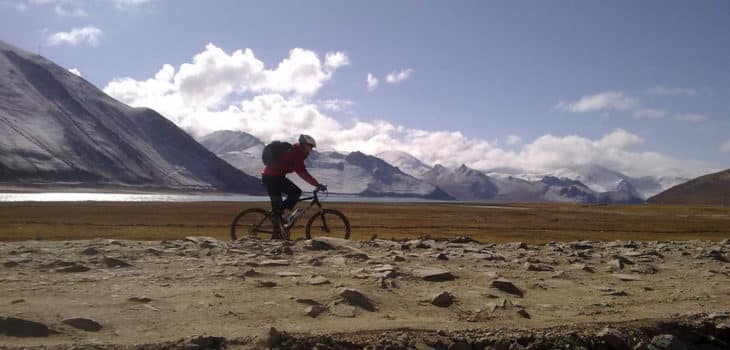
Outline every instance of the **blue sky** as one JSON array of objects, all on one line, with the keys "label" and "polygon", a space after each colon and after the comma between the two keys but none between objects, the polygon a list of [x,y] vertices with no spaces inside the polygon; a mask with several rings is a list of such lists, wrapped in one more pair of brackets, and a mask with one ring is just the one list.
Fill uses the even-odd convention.
[{"label": "blue sky", "polygon": [[[395,149],[410,152],[428,163],[465,164],[480,169],[508,166],[543,172],[572,165],[599,164],[633,175],[695,175],[728,167],[730,145],[730,1],[442,1],[253,1],[87,0],[0,0],[0,39],[46,57],[78,73],[114,97],[132,105],[151,107],[197,136],[218,129],[239,129],[268,140],[293,137],[302,131],[316,136],[326,148],[373,153]],[[378,80],[368,87],[368,76]]]}]

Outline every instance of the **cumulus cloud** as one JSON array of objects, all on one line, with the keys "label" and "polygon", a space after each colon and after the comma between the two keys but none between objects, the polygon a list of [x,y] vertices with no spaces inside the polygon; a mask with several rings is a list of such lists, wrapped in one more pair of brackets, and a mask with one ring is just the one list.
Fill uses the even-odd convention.
[{"label": "cumulus cloud", "polygon": [[634,112],[633,115],[635,118],[644,119],[660,119],[665,118],[669,114],[667,111],[658,109],[639,109]]},{"label": "cumulus cloud", "polygon": [[405,80],[409,78],[413,72],[413,70],[411,69],[403,69],[405,70],[398,71],[394,71],[390,73],[386,76],[386,81],[389,83],[397,83]]},{"label": "cumulus cloud", "polygon": [[319,101],[319,106],[324,109],[330,111],[339,112],[346,111],[354,105],[354,101],[343,99],[328,99]]},{"label": "cumulus cloud", "polygon": [[[197,138],[216,130],[238,130],[248,132],[267,142],[275,139],[292,140],[300,133],[311,134],[325,148],[333,148],[342,152],[359,151],[372,154],[393,150],[405,151],[429,164],[439,163],[448,166],[467,165],[476,169],[487,170],[499,167],[510,167],[532,172],[545,172],[570,166],[598,164],[635,176],[670,174],[691,177],[701,174],[708,168],[704,163],[678,160],[653,152],[640,151],[644,141],[641,137],[623,129],[618,129],[595,139],[574,135],[561,136],[545,135],[514,150],[507,150],[488,140],[468,137],[457,131],[433,131],[393,124],[385,120],[355,120],[341,122],[326,113],[347,104],[346,100],[315,100],[315,95],[319,88],[328,81],[333,73],[325,58],[323,62],[316,53],[302,49],[296,49],[274,69],[266,69],[264,63],[257,59],[251,50],[239,50],[229,55],[213,45],[208,45],[205,50],[177,68],[169,64],[164,65],[153,77],[142,81],[130,78],[114,79],[103,90],[126,104],[153,108]],[[520,140],[515,134],[506,139],[516,145]]]},{"label": "cumulus cloud", "polygon": [[703,122],[707,120],[707,117],[701,114],[693,113],[687,113],[685,114],[677,114],[674,116],[676,120],[689,122],[696,123]]},{"label": "cumulus cloud", "polygon": [[607,110],[613,110],[624,111],[632,109],[638,105],[638,99],[624,95],[624,93],[619,91],[609,91],[597,94],[584,96],[579,99],[579,100],[571,102],[559,102],[554,108],[561,111],[580,113]]},{"label": "cumulus cloud", "polygon": [[331,52],[326,54],[325,59],[325,66],[332,70],[345,66],[349,64],[349,58],[342,52]]},{"label": "cumulus cloud", "polygon": [[519,144],[522,140],[520,136],[514,135],[508,135],[506,142],[509,145],[514,145]]},{"label": "cumulus cloud", "polygon": [[368,73],[367,76],[366,80],[367,84],[367,87],[369,91],[373,91],[377,86],[379,82],[378,78],[377,78],[370,73]]},{"label": "cumulus cloud", "polygon": [[730,139],[728,139],[720,145],[720,148],[721,152],[726,153],[730,153]]},{"label": "cumulus cloud", "polygon": [[696,90],[690,89],[679,88],[673,87],[657,86],[648,90],[647,93],[654,95],[666,96],[671,95],[682,95],[693,96],[697,94]]},{"label": "cumulus cloud", "polygon": [[74,28],[67,32],[59,32],[51,34],[47,37],[47,43],[52,46],[64,44],[75,46],[85,45],[95,47],[99,45],[103,33],[100,29],[93,26],[89,26],[81,28]]},{"label": "cumulus cloud", "polygon": [[68,71],[80,77],[82,77],[82,74],[79,69],[75,68],[71,68],[67,70],[70,70]]}]

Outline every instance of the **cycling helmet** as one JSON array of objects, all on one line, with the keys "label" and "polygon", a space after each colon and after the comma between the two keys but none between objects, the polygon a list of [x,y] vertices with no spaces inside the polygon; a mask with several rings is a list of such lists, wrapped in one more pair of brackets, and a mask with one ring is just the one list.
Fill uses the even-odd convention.
[{"label": "cycling helmet", "polygon": [[299,142],[300,144],[305,143],[311,145],[312,147],[316,147],[316,143],[313,137],[309,136],[310,135],[301,134],[299,137]]}]

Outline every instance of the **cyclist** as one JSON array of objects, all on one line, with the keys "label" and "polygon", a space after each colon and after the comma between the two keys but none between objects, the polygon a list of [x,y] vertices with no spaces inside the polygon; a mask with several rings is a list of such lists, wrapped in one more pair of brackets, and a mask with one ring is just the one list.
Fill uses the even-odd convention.
[{"label": "cyclist", "polygon": [[[266,165],[262,171],[262,181],[270,197],[274,223],[272,239],[282,239],[281,235],[280,224],[282,220],[283,210],[292,210],[302,194],[302,190],[290,180],[286,178],[286,174],[295,172],[304,180],[316,188],[316,190],[326,190],[328,187],[320,183],[308,172],[305,166],[304,161],[316,146],[316,143],[313,137],[303,134],[299,136],[298,142],[288,149],[274,165]],[[282,200],[282,194],[286,194],[286,200]]]}]

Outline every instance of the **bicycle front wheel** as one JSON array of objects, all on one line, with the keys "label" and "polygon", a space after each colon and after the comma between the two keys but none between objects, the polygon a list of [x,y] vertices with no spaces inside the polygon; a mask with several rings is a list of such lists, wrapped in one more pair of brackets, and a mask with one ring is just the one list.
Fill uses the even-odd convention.
[{"label": "bicycle front wheel", "polygon": [[232,241],[234,241],[245,236],[249,236],[260,237],[258,236],[272,237],[274,225],[268,211],[260,208],[250,208],[252,209],[247,209],[238,214],[232,223],[230,232]]},{"label": "bicycle front wheel", "polygon": [[350,225],[346,216],[337,210],[331,209],[323,209],[323,210],[311,217],[306,226],[306,235],[307,239],[311,239],[312,235],[319,236],[326,236],[349,239],[350,235]]}]

